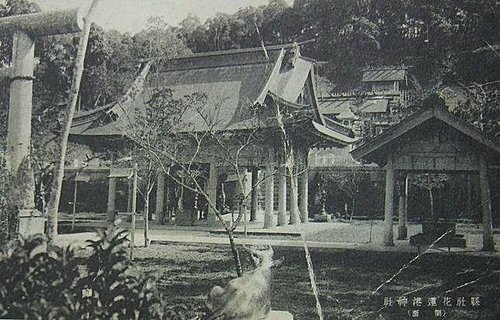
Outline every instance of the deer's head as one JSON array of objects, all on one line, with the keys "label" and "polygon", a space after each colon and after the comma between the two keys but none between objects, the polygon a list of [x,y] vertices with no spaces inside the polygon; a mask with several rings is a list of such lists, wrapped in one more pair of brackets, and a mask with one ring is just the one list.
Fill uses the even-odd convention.
[{"label": "deer's head", "polygon": [[274,251],[270,245],[264,247],[252,246],[251,247],[243,246],[244,249],[249,252],[252,259],[256,268],[262,267],[267,268],[277,267],[281,265],[284,259],[284,256],[277,260],[273,260]]}]

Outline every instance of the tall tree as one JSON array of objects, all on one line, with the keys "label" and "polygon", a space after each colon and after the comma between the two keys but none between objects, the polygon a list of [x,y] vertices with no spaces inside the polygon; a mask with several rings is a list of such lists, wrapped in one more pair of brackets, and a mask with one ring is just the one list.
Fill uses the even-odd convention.
[{"label": "tall tree", "polygon": [[53,242],[57,236],[58,216],[58,212],[64,172],[66,154],[68,139],[77,103],[83,71],[87,46],[94,15],[98,4],[101,0],[93,0],[89,10],[84,19],[84,27],[79,42],[73,75],[73,79],[69,93],[64,125],[60,135],[58,160],[56,160],[54,177],[51,190],[51,195],[47,207],[47,233],[49,242]]}]

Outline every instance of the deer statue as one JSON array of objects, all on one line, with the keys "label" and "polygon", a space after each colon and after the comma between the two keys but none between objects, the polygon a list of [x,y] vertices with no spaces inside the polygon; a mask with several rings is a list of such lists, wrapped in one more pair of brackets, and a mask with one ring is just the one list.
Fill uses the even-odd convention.
[{"label": "deer statue", "polygon": [[271,268],[279,266],[283,261],[284,257],[278,260],[273,260],[273,250],[271,245],[264,249],[248,248],[243,246],[250,254],[255,266],[254,270],[246,272],[240,277],[232,280],[223,288],[219,286],[214,286],[209,294],[207,302],[207,307],[209,311],[207,315],[209,320],[254,320],[267,319],[269,313],[271,309]]}]

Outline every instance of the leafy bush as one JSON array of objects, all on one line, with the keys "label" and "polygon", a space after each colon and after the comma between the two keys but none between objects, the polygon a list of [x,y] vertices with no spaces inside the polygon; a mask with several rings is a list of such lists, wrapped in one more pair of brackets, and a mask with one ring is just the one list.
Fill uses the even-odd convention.
[{"label": "leafy bush", "polygon": [[154,278],[139,273],[128,259],[126,231],[109,230],[100,232],[100,240],[89,241],[90,255],[86,257],[77,257],[71,248],[47,247],[46,239],[43,235],[12,241],[3,249],[0,256],[0,317],[34,319],[180,319],[184,317],[172,312],[171,308],[167,308],[156,288]]}]

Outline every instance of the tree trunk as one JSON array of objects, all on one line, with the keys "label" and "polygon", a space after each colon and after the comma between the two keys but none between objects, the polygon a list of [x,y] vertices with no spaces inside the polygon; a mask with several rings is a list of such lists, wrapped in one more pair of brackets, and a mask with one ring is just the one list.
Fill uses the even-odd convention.
[{"label": "tree trunk", "polygon": [[145,247],[148,247],[149,245],[149,206],[150,192],[149,190],[146,194],[145,198],[144,215],[143,213],[144,225],[144,243]]},{"label": "tree trunk", "polygon": [[92,18],[96,7],[100,0],[93,0],[89,11],[84,19],[84,27],[79,40],[78,51],[75,61],[74,72],[68,99],[68,103],[65,116],[65,122],[60,136],[59,151],[59,158],[56,160],[55,167],[54,177],[51,190],[51,194],[47,208],[47,234],[49,243],[53,243],[57,235],[58,215],[58,210],[64,174],[64,168],[66,157],[67,144],[78,97],[84,67],[84,63],[90,30],[92,23]]},{"label": "tree trunk", "polygon": [[432,188],[429,188],[428,191],[429,191],[430,207],[430,211],[432,219],[432,220],[436,221],[436,219],[434,211],[434,200]]},{"label": "tree trunk", "polygon": [[353,195],[351,199],[351,209],[350,220],[352,223],[353,215],[354,217],[355,205],[355,196]]},{"label": "tree trunk", "polygon": [[236,247],[236,245],[234,242],[233,232],[231,230],[227,230],[227,232],[229,239],[230,243],[230,247],[232,252],[235,263],[236,270],[238,277],[241,277],[243,273],[242,270],[241,260],[240,259],[239,252]]}]

